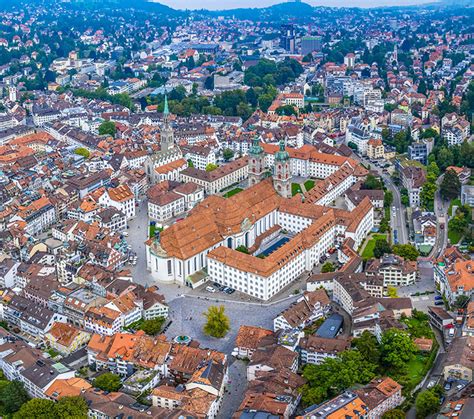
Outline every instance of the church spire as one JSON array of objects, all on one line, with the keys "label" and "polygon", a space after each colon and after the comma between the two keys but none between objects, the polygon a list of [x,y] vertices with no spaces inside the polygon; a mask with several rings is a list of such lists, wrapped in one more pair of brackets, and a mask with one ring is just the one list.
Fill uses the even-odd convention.
[{"label": "church spire", "polygon": [[166,122],[168,119],[169,113],[169,109],[167,95],[165,92],[164,105],[163,116]]}]

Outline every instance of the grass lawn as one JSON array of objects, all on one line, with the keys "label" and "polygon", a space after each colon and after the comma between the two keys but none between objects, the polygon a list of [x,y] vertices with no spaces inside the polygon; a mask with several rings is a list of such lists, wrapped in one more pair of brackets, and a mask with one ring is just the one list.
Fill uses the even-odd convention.
[{"label": "grass lawn", "polygon": [[302,193],[302,191],[300,185],[297,183],[292,183],[291,187],[292,189],[292,196],[294,196],[298,193]]},{"label": "grass lawn", "polygon": [[315,185],[315,181],[313,180],[308,180],[304,182],[304,185],[307,191],[311,190],[314,186]]},{"label": "grass lawn", "polygon": [[455,198],[457,199],[452,200],[449,207],[448,212],[449,215],[451,216],[455,215],[451,212],[453,212],[453,206],[455,206],[460,207],[462,204],[460,199],[459,198]]},{"label": "grass lawn", "polygon": [[462,236],[463,235],[459,233],[452,230],[449,230],[448,233],[448,237],[452,245],[457,244],[460,240]]},{"label": "grass lawn", "polygon": [[235,188],[227,192],[223,195],[226,198],[228,198],[244,190],[241,188]]},{"label": "grass lawn", "polygon": [[387,239],[387,235],[385,234],[374,234],[371,239],[372,240],[368,241],[361,255],[363,259],[369,259],[374,257],[373,253],[377,239]]},{"label": "grass lawn", "polygon": [[423,370],[424,366],[427,361],[425,357],[421,355],[417,355],[409,362],[407,367],[408,371],[407,375],[410,382],[412,389],[423,379]]}]

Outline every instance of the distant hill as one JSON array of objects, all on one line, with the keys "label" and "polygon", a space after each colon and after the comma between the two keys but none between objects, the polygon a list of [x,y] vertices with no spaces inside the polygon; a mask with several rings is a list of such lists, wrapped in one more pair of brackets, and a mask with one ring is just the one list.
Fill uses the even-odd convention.
[{"label": "distant hill", "polygon": [[131,8],[141,10],[154,11],[152,12],[174,14],[179,12],[174,9],[158,2],[153,2],[146,0],[70,0],[69,2],[77,6],[81,6],[88,7],[96,9],[113,7],[114,8],[120,8],[127,9]]},{"label": "distant hill", "polygon": [[314,14],[315,8],[308,4],[303,2],[285,2],[262,8],[242,8],[210,11],[208,10],[203,10],[203,13],[210,15],[221,16],[234,16],[239,19],[260,20],[264,19],[279,20],[287,20],[293,18],[303,19],[310,17]]}]

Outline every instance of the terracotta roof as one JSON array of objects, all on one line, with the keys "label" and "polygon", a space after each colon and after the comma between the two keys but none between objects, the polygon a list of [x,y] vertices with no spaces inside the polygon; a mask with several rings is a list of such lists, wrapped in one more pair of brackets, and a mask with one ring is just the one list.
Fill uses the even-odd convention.
[{"label": "terracotta roof", "polygon": [[79,377],[75,377],[68,379],[56,379],[51,385],[45,392],[45,395],[55,400],[57,400],[63,397],[80,396],[83,390],[86,390],[92,387],[90,383],[83,379]]},{"label": "terracotta roof", "polygon": [[236,339],[236,347],[242,348],[255,349],[257,348],[259,343],[263,337],[268,336],[274,333],[270,330],[255,326],[242,325],[239,329]]},{"label": "terracotta roof", "polygon": [[134,198],[134,194],[133,193],[128,185],[124,184],[125,185],[119,185],[119,186],[115,188],[111,188],[107,191],[111,199],[118,202],[122,202],[127,201]]}]

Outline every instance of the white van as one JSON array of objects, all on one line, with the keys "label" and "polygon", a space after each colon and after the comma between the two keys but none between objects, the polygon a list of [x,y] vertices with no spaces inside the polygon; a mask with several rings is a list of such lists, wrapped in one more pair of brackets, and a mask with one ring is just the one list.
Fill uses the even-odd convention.
[{"label": "white van", "polygon": [[209,286],[207,286],[206,289],[206,291],[213,293],[217,292],[216,291],[213,287]]}]

